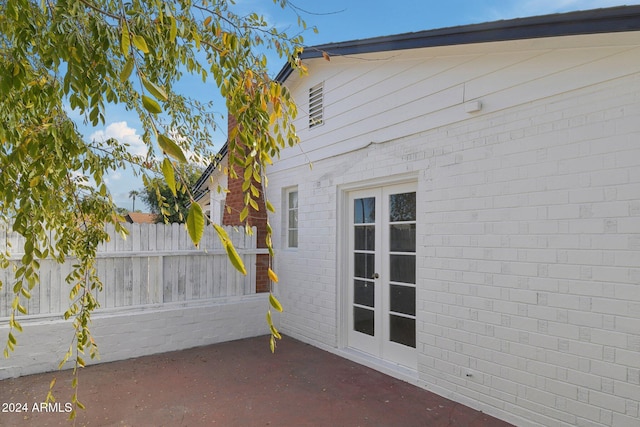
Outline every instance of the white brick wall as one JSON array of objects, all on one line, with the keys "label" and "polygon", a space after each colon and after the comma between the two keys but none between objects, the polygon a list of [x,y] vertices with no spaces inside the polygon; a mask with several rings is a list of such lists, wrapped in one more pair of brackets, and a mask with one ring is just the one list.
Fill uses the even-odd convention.
[{"label": "white brick wall", "polygon": [[[281,281],[277,291],[286,309],[280,321],[283,331],[313,343],[339,348],[348,344],[341,330],[344,293],[338,272],[347,261],[340,258],[340,210],[343,185],[368,182],[379,185],[389,176],[416,173],[419,197],[418,326],[418,375],[421,386],[519,425],[632,427],[640,424],[640,126],[640,77],[637,73],[504,110],[489,112],[468,120],[314,162],[313,167],[281,168],[270,175],[269,195],[273,203],[282,204],[280,188],[299,185],[299,248],[285,251],[277,237],[276,265]],[[281,217],[272,219],[275,230],[281,228]]]},{"label": "white brick wall", "polygon": [[[165,304],[162,308],[154,307],[124,311],[101,311],[92,315],[93,323],[91,330],[98,345],[100,356],[99,362],[107,362],[178,350],[238,339],[268,334],[268,328],[264,317],[268,306],[266,293],[248,296],[204,302]],[[24,332],[17,335],[18,343],[16,350],[0,366],[0,379],[56,370],[74,336],[70,321],[48,320],[28,320],[22,322]],[[7,325],[0,325],[0,336],[7,337]],[[268,352],[268,341],[265,341],[265,352]],[[87,363],[97,362],[85,357]]]},{"label": "white brick wall", "polygon": [[[457,349],[471,358],[458,361],[459,371],[438,366],[438,354],[421,354],[419,371],[426,384],[458,398],[473,397],[477,383],[463,380],[459,373],[465,368],[481,370],[484,380],[492,385],[489,394],[504,392],[514,396],[517,408],[498,404],[498,409],[521,417],[537,425],[591,425],[624,426],[640,425],[636,403],[640,397],[639,385],[630,378],[630,370],[638,368],[640,327],[639,313],[640,283],[636,270],[640,262],[640,253],[635,243],[640,222],[635,203],[639,197],[636,169],[640,168],[639,80],[638,75],[600,85],[596,90],[573,93],[560,102],[548,102],[543,115],[524,123],[516,119],[539,110],[538,103],[502,114],[500,119],[477,121],[487,126],[469,148],[458,150],[445,137],[437,142],[451,148],[450,156],[461,155],[463,162],[434,170],[424,202],[431,240],[440,233],[443,248],[436,247],[435,256],[424,257],[427,294],[436,304],[422,306],[426,311],[445,313],[457,319],[434,329],[426,322],[422,334],[426,343],[443,336],[456,342]],[[474,123],[449,127],[448,132],[462,142]],[[462,191],[440,191],[452,183],[467,188],[477,181],[474,200]],[[466,348],[460,337],[460,329],[479,337],[472,351]],[[501,341],[500,349],[485,340],[479,322],[492,328],[486,330]],[[441,296],[460,292],[463,297],[451,302]],[[484,232],[479,234],[468,224],[485,225]],[[484,284],[469,273],[481,273],[485,278]],[[522,127],[500,132],[511,123]],[[481,290],[488,285],[495,290],[490,294]],[[518,386],[507,388],[505,381],[514,381]],[[500,324],[493,325],[494,315],[500,315]],[[479,151],[491,154],[482,160]],[[465,201],[456,203],[458,193]],[[453,278],[443,274],[454,270]],[[490,369],[494,362],[502,368]]]}]

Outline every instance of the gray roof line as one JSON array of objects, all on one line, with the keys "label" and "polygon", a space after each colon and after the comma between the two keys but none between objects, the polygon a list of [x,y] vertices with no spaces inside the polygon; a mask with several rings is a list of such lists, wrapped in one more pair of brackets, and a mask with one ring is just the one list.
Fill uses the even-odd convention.
[{"label": "gray roof line", "polygon": [[193,186],[192,191],[194,194],[194,199],[197,201],[201,199],[206,193],[206,191],[199,188],[208,179],[227,153],[228,149],[228,142],[225,142],[221,148],[216,155],[216,159],[210,163]]},{"label": "gray roof line", "polygon": [[[640,6],[621,6],[615,7],[496,21],[484,23],[459,26],[364,39],[325,44],[307,47],[300,56],[301,60],[322,57],[324,51],[330,55],[349,55],[419,48],[515,40],[574,35],[591,34],[640,30]],[[275,80],[282,83],[287,79],[293,70],[288,62],[276,76]]]}]

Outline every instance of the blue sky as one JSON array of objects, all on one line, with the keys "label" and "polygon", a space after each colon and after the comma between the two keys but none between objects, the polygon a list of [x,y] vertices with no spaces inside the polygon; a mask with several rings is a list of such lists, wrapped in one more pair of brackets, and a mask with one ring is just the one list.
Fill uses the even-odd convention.
[{"label": "blue sky", "polygon": [[[399,0],[393,1],[367,0],[325,0],[321,2],[314,0],[294,0],[294,4],[304,10],[316,14],[302,14],[308,24],[315,24],[321,32],[317,35],[308,34],[304,41],[311,45],[372,37],[461,25],[522,17],[634,4],[640,4],[640,1],[608,0]],[[272,4],[270,0],[239,0],[240,5],[250,6]],[[265,15],[274,10],[262,6]],[[283,21],[280,26],[285,27],[287,23]]]},{"label": "blue sky", "polygon": [[[439,0],[397,0],[393,2],[377,0],[293,0],[308,26],[318,26],[319,34],[308,31],[304,34],[306,45],[313,45],[462,25],[522,17],[626,5],[638,5],[640,1],[622,0]],[[135,114],[130,114],[118,108],[108,110],[106,126],[98,129],[83,129],[84,134],[91,139],[113,137],[129,142],[133,150],[145,151],[140,140],[140,126]],[[269,0],[236,0],[238,10],[263,14],[266,19],[291,34],[297,33],[296,16],[291,10],[282,11]],[[125,170],[109,174],[108,183],[117,205],[131,210],[132,205],[128,195],[129,191],[142,189],[142,181]],[[274,76],[285,62],[274,61],[270,66]],[[225,134],[221,131],[219,141],[213,141],[215,151],[224,143]],[[220,113],[226,115],[223,101],[219,99]],[[136,209],[146,209],[140,200],[136,200]]]}]

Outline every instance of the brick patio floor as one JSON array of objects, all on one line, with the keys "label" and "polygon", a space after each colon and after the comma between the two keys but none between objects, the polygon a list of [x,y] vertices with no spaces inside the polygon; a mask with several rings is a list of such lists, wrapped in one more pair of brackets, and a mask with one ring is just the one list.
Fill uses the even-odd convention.
[{"label": "brick patio floor", "polygon": [[[79,385],[80,400],[88,409],[78,411],[76,426],[350,426],[505,427],[509,424],[363,366],[287,337],[280,341],[275,354],[270,354],[267,337],[259,337],[186,350],[91,366],[82,370]],[[32,413],[33,405],[44,400],[52,377],[57,377],[55,392],[61,411],[70,399],[70,370],[0,381],[0,403],[27,403],[28,413],[0,413],[0,426],[51,426],[70,425],[65,412]]]}]

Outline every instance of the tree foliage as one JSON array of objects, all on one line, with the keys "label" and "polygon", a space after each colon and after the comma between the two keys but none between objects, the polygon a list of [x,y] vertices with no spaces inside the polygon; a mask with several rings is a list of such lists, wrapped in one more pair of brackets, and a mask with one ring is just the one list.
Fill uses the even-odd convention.
[{"label": "tree foliage", "polygon": [[197,181],[203,171],[195,166],[187,165],[179,166],[180,176],[184,179],[185,185],[180,181],[174,184],[175,193],[161,173],[149,179],[146,176],[144,182],[145,186],[139,193],[140,198],[143,200],[150,212],[156,215],[155,223],[185,223],[188,215],[189,209],[192,199],[189,191]]},{"label": "tree foliage", "polygon": [[[300,34],[290,36],[276,29],[257,13],[247,15],[236,12],[233,0],[2,0],[0,10],[0,219],[25,238],[24,248],[10,248],[25,254],[19,262],[11,261],[9,252],[0,253],[0,268],[14,268],[15,281],[0,286],[11,286],[15,295],[5,356],[16,347],[16,332],[22,331],[16,313],[26,313],[25,301],[38,283],[39,260],[51,257],[61,263],[68,257],[78,258],[68,278],[71,302],[64,318],[73,319],[75,338],[61,364],[74,359],[76,369],[84,365],[84,353],[94,357],[98,351],[89,329],[91,313],[98,305],[95,294],[102,288],[94,263],[98,244],[108,239],[104,224],[112,224],[120,234],[126,234],[104,179],[108,172],[127,166],[150,177],[159,172],[172,193],[186,183],[178,165],[210,157],[211,138],[217,118],[210,103],[193,98],[178,89],[181,79],[197,77],[225,96],[227,110],[239,123],[229,134],[229,164],[243,167],[247,210],[256,206],[255,199],[262,196],[250,190],[252,178],[264,183],[264,167],[284,147],[298,142],[292,122],[297,110],[286,88],[269,78],[265,49],[271,49],[297,67],[295,59],[303,44]],[[85,141],[71,117],[79,116],[90,126],[104,125],[109,105],[119,104],[138,117],[143,127],[142,138],[148,149],[145,157],[131,154],[128,146],[114,139],[103,141]],[[187,226],[196,245],[206,220],[195,202],[187,214]],[[216,227],[235,266],[238,262],[230,242],[221,227]],[[291,7],[287,0],[274,0],[274,7]],[[282,308],[272,295],[273,308]],[[75,393],[72,402],[82,407]],[[307,26],[297,17],[302,29]]]}]

